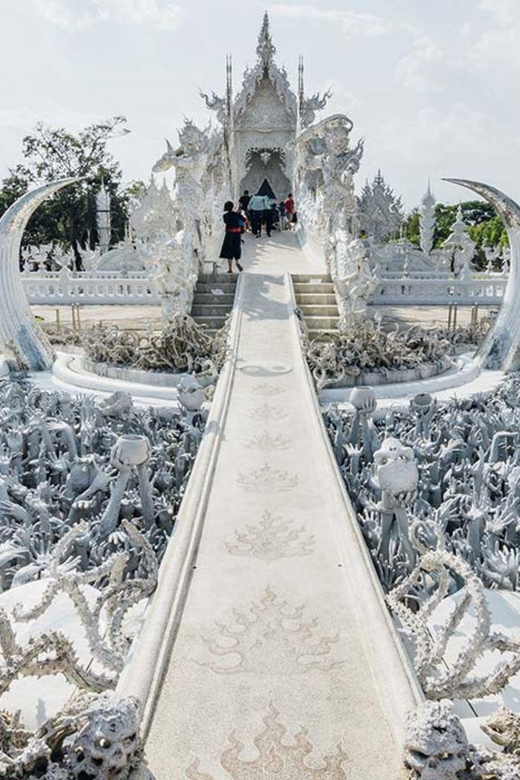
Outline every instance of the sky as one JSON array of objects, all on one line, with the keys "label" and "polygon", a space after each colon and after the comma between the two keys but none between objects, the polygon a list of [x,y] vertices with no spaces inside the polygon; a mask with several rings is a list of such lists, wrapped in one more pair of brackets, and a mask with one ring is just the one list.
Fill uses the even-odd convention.
[{"label": "sky", "polygon": [[125,180],[148,179],[153,163],[163,154],[165,137],[173,142],[185,116],[204,126],[211,117],[197,91],[223,93],[226,54],[233,55],[234,85],[238,92],[245,66],[254,64],[256,42],[264,11],[268,9],[278,62],[286,67],[294,88],[299,54],[305,58],[307,92],[331,88],[334,94],[325,113],[345,113],[354,121],[353,143],[361,136],[365,139],[365,156],[356,182],[358,190],[380,170],[408,210],[418,205],[430,179],[437,201],[454,203],[472,196],[454,185],[440,181],[445,176],[479,180],[494,185],[520,202],[520,0],[318,0],[314,2],[251,0],[0,0],[2,75],[0,79],[0,178],[21,160],[22,139],[39,121],[76,131],[89,124],[116,115],[126,116],[131,133],[112,142],[111,149],[122,166]]}]

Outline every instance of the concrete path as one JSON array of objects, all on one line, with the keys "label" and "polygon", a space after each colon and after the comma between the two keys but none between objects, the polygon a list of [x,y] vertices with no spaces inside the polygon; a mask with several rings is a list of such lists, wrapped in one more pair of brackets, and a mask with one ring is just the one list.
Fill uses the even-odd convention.
[{"label": "concrete path", "polygon": [[241,330],[230,405],[190,585],[146,745],[148,760],[157,780],[393,780],[402,776],[400,761],[403,712],[414,705],[415,695],[369,569],[354,519],[349,517],[342,490],[326,446],[288,306],[289,288],[282,272],[303,267],[306,261],[291,235],[269,241],[247,237]]}]

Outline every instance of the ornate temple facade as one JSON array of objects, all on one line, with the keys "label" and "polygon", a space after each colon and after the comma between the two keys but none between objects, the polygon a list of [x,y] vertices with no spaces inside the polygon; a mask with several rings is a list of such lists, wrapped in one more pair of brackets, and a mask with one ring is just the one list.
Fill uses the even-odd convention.
[{"label": "ornate temple facade", "polygon": [[202,94],[207,106],[215,112],[223,128],[225,154],[228,160],[232,196],[236,197],[247,188],[251,194],[265,194],[277,200],[285,198],[293,186],[295,144],[298,133],[313,122],[317,110],[325,106],[330,95],[318,93],[305,98],[303,78],[304,71],[303,62],[300,57],[298,87],[297,93],[291,89],[286,70],[278,65],[275,59],[276,49],[272,41],[268,16],[266,12],[258,39],[256,65],[245,71],[241,88],[237,96],[233,95],[232,71],[231,58],[227,59],[227,84],[225,97]]}]

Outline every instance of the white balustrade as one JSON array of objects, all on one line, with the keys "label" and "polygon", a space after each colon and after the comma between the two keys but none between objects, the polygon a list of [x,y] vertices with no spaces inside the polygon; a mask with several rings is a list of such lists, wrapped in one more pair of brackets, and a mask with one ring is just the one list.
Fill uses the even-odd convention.
[{"label": "white balustrade", "polygon": [[[160,300],[155,282],[147,276],[146,272],[130,272],[124,276],[115,272],[98,272],[94,275],[84,272],[39,272],[22,272],[21,279],[30,304],[55,305],[76,303],[88,305],[125,304],[141,304],[160,305]],[[410,276],[383,271],[371,298],[373,304],[401,305],[458,303],[464,305],[480,304],[501,305],[508,278],[506,274],[480,274],[469,280],[457,278],[452,274],[424,276],[421,272],[414,271]]]},{"label": "white balustrade", "polygon": [[30,303],[35,304],[67,305],[72,303],[105,305],[110,304],[141,304],[159,305],[160,301],[156,286],[146,273],[130,272],[124,276],[115,272],[98,272],[94,275],[84,272],[67,273],[59,272],[40,272],[21,273],[22,283]]},{"label": "white balustrade", "polygon": [[444,304],[457,303],[463,305],[482,304],[501,305],[507,284],[507,276],[497,274],[465,280],[452,277],[446,278],[427,278],[422,276],[417,278],[399,277],[380,278],[371,298],[371,303],[376,304],[401,305],[414,304]]}]

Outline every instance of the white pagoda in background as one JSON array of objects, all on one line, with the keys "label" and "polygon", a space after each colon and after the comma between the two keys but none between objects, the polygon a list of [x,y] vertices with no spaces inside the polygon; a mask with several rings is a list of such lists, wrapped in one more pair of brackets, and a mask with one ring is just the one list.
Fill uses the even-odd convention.
[{"label": "white pagoda in background", "polygon": [[111,200],[110,195],[105,186],[102,180],[100,189],[96,196],[96,221],[99,240],[99,249],[100,255],[104,254],[109,250],[111,237]]}]

